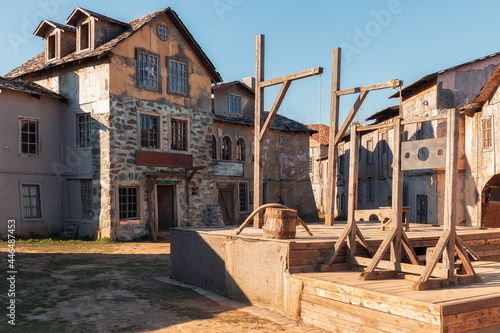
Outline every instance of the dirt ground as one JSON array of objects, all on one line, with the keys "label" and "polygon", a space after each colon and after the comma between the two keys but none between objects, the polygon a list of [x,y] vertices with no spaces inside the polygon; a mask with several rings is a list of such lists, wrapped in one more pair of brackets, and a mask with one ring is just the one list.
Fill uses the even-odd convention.
[{"label": "dirt ground", "polygon": [[[18,272],[16,276],[16,327],[9,325],[5,319],[0,322],[0,332],[178,332],[324,332],[290,320],[274,313],[228,300],[206,297],[190,289],[156,280],[160,278],[168,278],[170,273],[170,243],[127,243],[64,241],[43,241],[39,242],[19,241],[16,245],[15,265]],[[7,291],[9,287],[5,277],[0,282],[0,298],[2,304],[8,304]],[[5,268],[7,265],[7,245],[4,241],[0,247]],[[2,315],[6,311],[3,305]]]}]

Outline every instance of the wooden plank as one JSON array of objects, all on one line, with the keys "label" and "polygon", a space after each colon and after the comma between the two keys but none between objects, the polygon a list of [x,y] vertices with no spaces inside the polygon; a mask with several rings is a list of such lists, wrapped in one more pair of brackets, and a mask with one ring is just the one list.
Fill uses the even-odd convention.
[{"label": "wooden plank", "polygon": [[403,247],[404,247],[409,259],[413,265],[420,265],[420,261],[405,231],[402,231],[402,241]]},{"label": "wooden plank", "polygon": [[289,88],[291,83],[291,81],[285,81],[283,84],[270,112],[269,113],[261,131],[259,139],[259,141],[263,141],[271,126],[280,107]]},{"label": "wooden plank", "polygon": [[356,324],[362,325],[364,332],[368,329],[376,329],[385,332],[430,332],[439,328],[438,326],[415,320],[409,317],[393,315],[380,311],[336,301],[315,295],[303,294],[301,305],[303,309],[315,310],[331,318],[340,318]]},{"label": "wooden plank", "polygon": [[[418,288],[417,285],[429,279],[435,267],[445,248],[446,243],[449,241],[450,230],[445,230],[443,234],[440,238],[434,250],[433,255],[430,261],[426,263],[425,269],[419,279],[414,285],[414,288]],[[418,291],[419,289],[413,289]]]},{"label": "wooden plank", "polygon": [[357,225],[355,226],[356,230],[356,234],[360,243],[365,248],[371,258],[372,256],[373,258],[373,254],[361,231]]},{"label": "wooden plank", "polygon": [[467,253],[462,245],[461,241],[457,236],[455,240],[455,245],[456,251],[460,259],[465,270],[468,275],[475,275],[475,272],[473,267],[470,261]]},{"label": "wooden plank", "polygon": [[429,121],[442,120],[447,119],[447,115],[436,115],[438,116],[434,116],[419,118],[415,118],[408,120],[404,120],[402,121],[402,125],[407,125],[411,124],[427,122]]},{"label": "wooden plank", "polygon": [[377,84],[360,87],[353,88],[342,90],[337,92],[337,95],[340,96],[351,94],[366,92],[383,89],[390,88],[395,88],[399,87],[403,85],[403,81],[397,79],[393,79],[388,82]]},{"label": "wooden plank", "polygon": [[275,85],[281,84],[287,81],[291,81],[305,78],[322,74],[323,72],[323,68],[321,67],[314,67],[314,68],[296,73],[265,81],[262,81],[258,83],[258,87],[262,88],[269,87]]},{"label": "wooden plank", "polygon": [[329,241],[327,242],[291,242],[289,243],[290,251],[314,250],[324,249],[328,249],[328,250],[332,249],[335,245],[336,241]]},{"label": "wooden plank", "polygon": [[456,236],[456,239],[464,249],[466,252],[470,254],[473,259],[477,261],[481,260],[481,259],[466,243],[458,236]]},{"label": "wooden plank", "polygon": [[340,263],[338,264],[326,265],[322,265],[320,269],[321,272],[332,272],[345,271],[350,269],[351,267],[351,265],[346,263]]},{"label": "wooden plank", "polygon": [[[336,146],[339,144],[351,123],[365,99],[368,93],[367,90],[366,92],[362,92],[358,97],[349,113],[346,118],[340,129],[337,133],[335,137],[334,145]],[[353,137],[352,133],[352,129],[351,132],[351,142]]]},{"label": "wooden plank", "polygon": [[[260,136],[264,106],[264,90],[261,84],[264,80],[265,56],[265,35],[258,35],[256,39],[256,79],[255,102],[255,113],[254,136],[254,208],[259,208],[263,203],[263,185],[262,162],[261,145]],[[260,211],[254,218],[253,225],[256,230],[262,228],[263,219]]]},{"label": "wooden plank", "polygon": [[416,323],[412,328],[423,328],[420,326],[422,322],[432,325],[440,325],[440,314],[428,313],[427,309],[423,313],[422,311],[403,307],[377,299],[368,299],[354,295],[340,293],[333,291],[320,289],[305,285],[303,290],[303,294],[313,295],[325,298],[329,300],[340,302],[367,309],[395,316],[410,318],[410,320],[404,322],[409,324]]},{"label": "wooden plank", "polygon": [[339,113],[340,97],[335,94],[340,87],[341,59],[341,48],[333,48],[331,96],[329,138],[328,157],[328,161],[326,199],[326,208],[325,225],[330,226],[334,225],[334,218],[336,199],[335,201],[337,173],[337,145],[335,144],[335,140],[338,131]]},{"label": "wooden plank", "polygon": [[393,128],[393,125],[391,124],[379,124],[375,125],[369,125],[361,127],[358,127],[358,132],[373,131],[373,130],[382,129],[388,129]]},{"label": "wooden plank", "polygon": [[348,224],[344,229],[342,233],[335,244],[333,249],[329,255],[328,256],[324,263],[324,265],[330,265],[334,262],[336,257],[339,255],[338,251],[346,242],[347,238],[350,233],[350,229],[352,228],[352,224]]}]

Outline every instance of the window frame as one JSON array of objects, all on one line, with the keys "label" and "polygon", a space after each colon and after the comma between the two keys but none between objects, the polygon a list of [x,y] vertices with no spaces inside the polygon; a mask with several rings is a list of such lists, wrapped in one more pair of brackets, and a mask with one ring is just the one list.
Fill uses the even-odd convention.
[{"label": "window frame", "polygon": [[[481,119],[481,125],[482,145],[482,150],[485,151],[489,151],[493,150],[493,130],[492,132],[493,126],[493,118],[491,115],[490,117],[486,117]],[[485,132],[488,131],[489,133],[489,138],[485,138]],[[485,123],[489,122],[489,128],[485,128]],[[489,146],[485,146],[485,142],[487,139],[489,142]]]},{"label": "window frame", "polygon": [[[234,115],[241,116],[242,114],[242,98],[240,95],[234,94],[228,94],[228,105],[229,109],[228,111],[229,115]],[[234,112],[231,110],[235,109],[232,107],[232,98],[237,98],[239,101],[239,112]]]},{"label": "window frame", "polygon": [[[177,58],[169,57],[167,55],[166,59],[167,77],[166,83],[167,87],[167,93],[172,95],[176,95],[184,97],[189,97],[190,93],[189,88],[189,65],[188,61],[184,61]],[[170,72],[171,68],[171,62],[182,64],[185,66],[185,78],[186,82],[185,87],[185,93],[178,92],[171,89],[170,82],[171,76]]]},{"label": "window frame", "polygon": [[[236,161],[241,162],[245,162],[246,160],[246,155],[245,157],[246,151],[246,141],[244,140],[245,139],[241,137],[237,139],[236,144]],[[240,140],[243,144],[241,145],[239,145]]]},{"label": "window frame", "polygon": [[[169,150],[173,152],[182,153],[190,153],[190,120],[182,117],[170,117],[169,120]],[[179,149],[175,149],[173,148],[174,144],[173,135],[174,137],[173,126],[172,128],[173,122],[178,122],[183,122],[186,124],[185,133],[185,140],[184,144],[186,148],[185,150]]]},{"label": "window frame", "polygon": [[[36,118],[26,117],[18,117],[19,121],[18,150],[20,156],[38,158],[41,156],[41,123],[40,119]],[[29,137],[30,131],[26,132],[28,135],[28,142],[25,144],[28,144],[28,153],[23,152],[23,142],[22,138],[23,134],[23,122],[32,123],[36,123],[36,154],[29,153],[29,145],[33,143],[29,143]]]},{"label": "window frame", "polygon": [[[79,52],[86,51],[91,49],[91,22],[89,21],[87,22],[82,22],[79,27],[79,34],[78,39],[79,37]],[[82,45],[83,30],[83,26],[86,26],[87,28],[87,47],[83,48]]]},{"label": "window frame", "polygon": [[[120,221],[141,220],[140,190],[140,186],[134,185],[119,185],[117,193],[118,198],[117,203],[118,207],[117,212],[118,210],[118,220]],[[135,201],[136,199],[135,205],[135,216],[129,216],[128,217],[129,213],[134,211],[129,209],[131,204],[133,205],[134,203],[129,200],[131,196],[129,192],[124,195],[121,194],[121,190],[126,190],[124,189],[131,190],[135,190]],[[127,198],[126,202],[122,203],[121,199],[124,197]],[[125,211],[122,211],[122,205],[125,205],[126,207]],[[122,213],[124,213],[128,216],[125,217],[122,217]]]},{"label": "window frame", "polygon": [[[53,61],[57,59],[57,33],[56,33],[49,35],[47,38],[47,61]],[[53,48],[53,55],[51,58],[51,48]],[[51,43],[53,40],[53,45],[51,45]]]},{"label": "window frame", "polygon": [[[233,160],[232,151],[232,142],[231,138],[227,135],[226,135],[222,137],[221,142],[221,161],[231,161]],[[227,145],[228,149],[227,151],[228,155],[228,158],[225,158],[225,148],[224,141],[225,139],[229,140],[229,144]]]},{"label": "window frame", "polygon": [[[75,114],[75,148],[78,149],[90,149],[92,145],[92,118],[90,113],[85,113],[79,112]],[[88,145],[83,146],[79,144],[82,140],[80,128],[80,125],[79,118],[83,116],[89,117],[88,118],[88,122],[85,124],[89,127],[85,129],[85,132],[88,132]]]},{"label": "window frame", "polygon": [[[238,210],[240,214],[246,213],[249,212],[250,207],[249,196],[249,189],[248,182],[238,182]],[[243,189],[245,197],[243,199],[242,196],[242,186],[243,184],[245,188]],[[246,208],[247,209],[242,209],[242,208]]]},{"label": "window frame", "polygon": [[[155,92],[162,92],[161,59],[160,54],[149,51],[144,48],[140,48],[136,47],[136,89],[142,89]],[[157,61],[157,87],[153,87],[148,85],[140,84],[141,80],[141,67],[140,69],[141,62],[141,58],[140,60],[141,55],[146,55],[148,58],[148,62],[146,63],[148,66],[147,72],[149,77],[149,57],[156,57]],[[148,76],[147,81],[151,80]]]},{"label": "window frame", "polygon": [[[151,150],[156,151],[161,150],[162,146],[162,119],[160,115],[155,115],[144,113],[140,113],[139,116],[139,150]],[[143,147],[143,123],[142,121],[143,117],[146,118],[156,119],[156,147],[149,147],[150,134],[154,134],[149,129],[149,120],[148,123],[148,131],[147,135],[148,145]]]},{"label": "window frame", "polygon": [[[21,217],[21,221],[38,221],[43,220],[42,198],[41,197],[42,190],[42,186],[40,182],[32,182],[26,181],[28,182],[20,182],[19,187],[20,201]],[[24,193],[24,186],[31,186],[37,188],[37,194],[36,199],[37,197],[38,211],[38,216],[25,216]],[[32,206],[29,207],[32,208]]]}]

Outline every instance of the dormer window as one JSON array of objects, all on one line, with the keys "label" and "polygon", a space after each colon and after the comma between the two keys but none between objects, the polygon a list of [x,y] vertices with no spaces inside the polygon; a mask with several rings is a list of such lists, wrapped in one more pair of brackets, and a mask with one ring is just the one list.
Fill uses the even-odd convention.
[{"label": "dormer window", "polygon": [[80,51],[86,50],[90,48],[90,31],[89,24],[88,22],[86,23],[81,24],[80,29]]},{"label": "dormer window", "polygon": [[48,37],[48,41],[47,58],[48,60],[52,60],[56,59],[57,55],[56,50],[56,35],[52,35]]}]

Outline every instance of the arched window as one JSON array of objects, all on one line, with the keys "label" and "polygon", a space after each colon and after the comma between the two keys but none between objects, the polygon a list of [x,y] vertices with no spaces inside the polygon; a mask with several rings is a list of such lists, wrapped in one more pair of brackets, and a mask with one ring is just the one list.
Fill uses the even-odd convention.
[{"label": "arched window", "polygon": [[213,134],[212,137],[212,159],[216,160],[217,158],[217,141],[215,136]]},{"label": "arched window", "polygon": [[232,160],[231,141],[231,140],[229,137],[225,136],[222,140],[222,144],[221,142],[222,148],[222,160]]},{"label": "arched window", "polygon": [[237,146],[236,157],[237,161],[245,161],[245,142],[243,138],[241,138],[237,140]]}]

